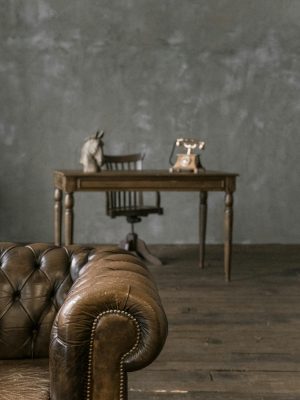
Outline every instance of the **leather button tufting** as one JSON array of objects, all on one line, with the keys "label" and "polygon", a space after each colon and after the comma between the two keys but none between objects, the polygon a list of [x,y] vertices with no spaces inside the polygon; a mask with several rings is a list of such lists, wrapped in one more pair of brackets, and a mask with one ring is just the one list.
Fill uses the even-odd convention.
[{"label": "leather button tufting", "polygon": [[21,296],[21,292],[18,290],[14,292],[13,297],[14,301],[18,301],[19,300]]},{"label": "leather button tufting", "polygon": [[37,334],[38,332],[38,327],[35,326],[32,330],[32,335],[34,338]]}]

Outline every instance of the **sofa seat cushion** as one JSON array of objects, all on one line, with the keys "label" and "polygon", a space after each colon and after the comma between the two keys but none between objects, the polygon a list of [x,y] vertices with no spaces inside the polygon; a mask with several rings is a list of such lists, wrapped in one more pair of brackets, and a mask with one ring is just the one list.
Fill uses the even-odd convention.
[{"label": "sofa seat cushion", "polygon": [[28,360],[0,360],[0,400],[49,400],[49,359],[30,359]]}]

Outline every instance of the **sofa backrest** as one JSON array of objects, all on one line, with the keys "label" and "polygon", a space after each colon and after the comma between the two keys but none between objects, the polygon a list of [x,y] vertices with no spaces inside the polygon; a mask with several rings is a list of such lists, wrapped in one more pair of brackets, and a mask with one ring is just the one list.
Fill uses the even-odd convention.
[{"label": "sofa backrest", "polygon": [[74,281],[77,277],[80,269],[90,258],[94,254],[92,249],[79,246],[58,247],[40,243],[29,245],[19,245],[12,243],[0,243],[0,359],[48,357],[50,334],[53,322],[57,313]]}]

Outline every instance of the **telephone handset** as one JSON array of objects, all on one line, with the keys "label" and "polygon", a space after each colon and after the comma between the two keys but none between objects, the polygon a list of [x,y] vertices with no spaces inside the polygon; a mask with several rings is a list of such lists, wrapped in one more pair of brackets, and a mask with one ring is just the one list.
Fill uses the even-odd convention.
[{"label": "telephone handset", "polygon": [[[174,171],[178,172],[182,171],[186,172],[188,171],[196,173],[204,169],[200,161],[200,155],[191,152],[196,149],[202,150],[205,146],[205,142],[197,139],[191,138],[178,138],[174,143],[170,156],[169,160],[170,166],[171,164],[170,172],[174,172]],[[187,150],[186,154],[177,154],[175,163],[173,163],[172,159],[175,151],[175,147],[180,147],[182,146]]]}]

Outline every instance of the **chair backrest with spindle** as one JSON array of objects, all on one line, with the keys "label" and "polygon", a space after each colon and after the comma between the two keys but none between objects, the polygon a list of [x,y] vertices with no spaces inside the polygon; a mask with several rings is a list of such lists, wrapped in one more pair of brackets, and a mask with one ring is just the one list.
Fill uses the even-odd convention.
[{"label": "chair backrest with spindle", "polygon": [[[115,191],[111,192],[106,192],[106,213],[112,217],[119,215],[129,215],[139,211],[143,205],[143,192],[127,191],[120,191],[118,192]],[[144,157],[144,153],[134,153],[136,154],[120,155],[104,155],[104,166],[107,170],[114,171],[139,170],[142,170],[142,166]]]}]

